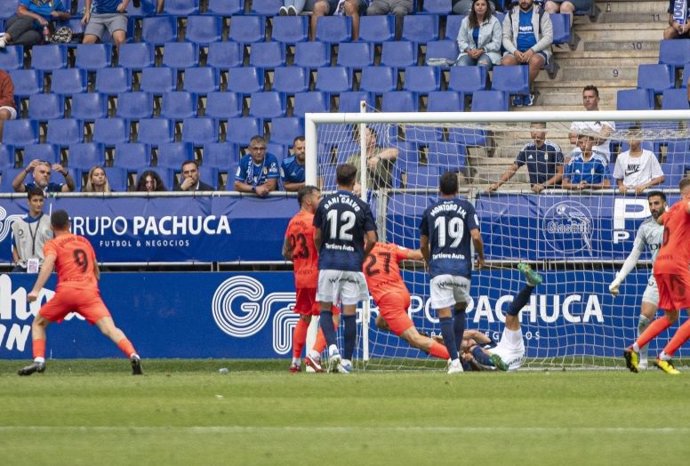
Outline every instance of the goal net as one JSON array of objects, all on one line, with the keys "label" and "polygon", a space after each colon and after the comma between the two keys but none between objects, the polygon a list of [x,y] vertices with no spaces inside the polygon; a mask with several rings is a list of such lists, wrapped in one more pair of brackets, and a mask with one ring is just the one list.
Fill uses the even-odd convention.
[{"label": "goal net", "polygon": [[[678,199],[678,183],[690,166],[686,120],[690,120],[690,112],[671,111],[627,112],[519,112],[306,114],[307,181],[320,184],[325,192],[335,189],[335,169],[338,164],[353,163],[360,167],[361,196],[370,204],[376,220],[380,240],[418,249],[421,212],[437,198],[439,174],[449,171],[457,173],[462,194],[474,204],[479,216],[488,267],[473,273],[466,328],[478,330],[499,341],[507,308],[526,281],[515,265],[525,261],[543,276],[543,283],[537,287],[520,315],[526,350],[525,368],[569,367],[621,368],[622,350],[636,338],[641,298],[651,272],[650,254],[646,252],[614,298],[607,289],[632,247],[637,228],[649,214],[647,192],[621,194],[613,177],[616,158],[638,142],[658,158],[666,180],[656,188],[665,191],[670,206]],[[368,369],[442,368],[446,365],[376,326],[377,305],[372,300],[359,311],[360,328],[357,363]],[[612,188],[573,190],[547,188],[537,194],[525,164],[512,174],[517,155],[524,150],[526,163],[542,167],[563,156],[565,162],[594,145],[594,157],[607,158],[604,148],[611,152],[603,165]],[[440,334],[437,317],[429,302],[429,277],[421,263],[406,264],[402,273],[413,300],[408,312],[420,332],[433,336]],[[649,355],[654,358],[678,326],[674,326],[650,344]],[[678,356],[689,354],[683,348]],[[575,170],[570,178],[581,175]]]}]

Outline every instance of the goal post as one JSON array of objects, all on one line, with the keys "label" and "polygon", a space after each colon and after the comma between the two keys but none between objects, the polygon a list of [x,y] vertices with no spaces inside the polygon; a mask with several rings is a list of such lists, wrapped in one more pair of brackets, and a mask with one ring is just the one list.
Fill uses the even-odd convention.
[{"label": "goal post", "polygon": [[[528,262],[545,278],[521,313],[521,324],[526,346],[526,367],[621,367],[621,350],[635,339],[641,298],[651,271],[650,254],[644,253],[635,271],[628,276],[617,298],[608,294],[608,285],[631,250],[637,228],[649,214],[645,194],[620,194],[613,179],[613,160],[636,139],[660,161],[667,179],[659,188],[666,193],[670,205],[678,199],[677,183],[690,167],[689,125],[690,111],[650,111],[401,113],[330,113],[305,115],[306,181],[328,191],[335,189],[335,166],[358,158],[363,198],[370,203],[377,222],[379,239],[411,248],[419,248],[419,221],[424,210],[437,195],[439,174],[449,170],[458,173],[461,195],[467,197],[478,211],[488,267],[473,274],[466,327],[499,339],[509,304],[525,282],[515,267],[519,262]],[[608,134],[611,160],[606,166],[611,189],[575,191],[548,189],[537,194],[531,190],[526,167],[519,168],[510,180],[493,193],[488,188],[512,167],[516,155],[534,139],[532,123],[545,124],[546,139],[561,151],[566,161],[577,148],[570,138],[572,122],[614,122],[615,129]],[[369,369],[442,368],[446,362],[435,360],[375,325],[378,309],[372,300],[357,315],[362,324],[357,353],[358,364]],[[409,263],[403,269],[403,277],[413,299],[408,313],[419,330],[432,336],[441,332],[436,315],[429,305],[429,278],[422,263]],[[586,125],[577,132],[590,138],[593,144],[604,144],[601,135]],[[650,345],[650,356],[664,345],[670,336],[663,334]],[[372,152],[381,156],[366,169]],[[368,147],[365,132],[375,139]],[[392,160],[378,164],[393,153]]]}]

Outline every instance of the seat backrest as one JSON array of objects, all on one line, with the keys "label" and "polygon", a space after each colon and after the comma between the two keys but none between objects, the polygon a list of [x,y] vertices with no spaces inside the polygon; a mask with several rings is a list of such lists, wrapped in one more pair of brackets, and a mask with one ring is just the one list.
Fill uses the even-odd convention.
[{"label": "seat backrest", "polygon": [[413,43],[409,41],[389,41],[383,43],[381,55],[381,65],[399,68],[416,65],[417,63],[417,46]]},{"label": "seat backrest", "polygon": [[271,123],[270,142],[273,143],[287,145],[292,145],[295,137],[304,136],[304,123],[300,118],[294,117],[280,117],[278,118],[273,118]]},{"label": "seat backrest", "polygon": [[108,95],[114,95],[131,90],[131,76],[129,72],[123,68],[117,67],[97,70],[96,75],[96,80],[95,91]]},{"label": "seat backrest", "polygon": [[330,65],[330,49],[324,42],[300,42],[296,44],[295,49],[294,65],[306,68],[316,68]]},{"label": "seat backrest", "polygon": [[299,66],[292,66],[288,67],[279,67],[274,70],[274,80],[272,89],[279,92],[293,94],[297,92],[303,92],[308,90],[309,84],[309,78],[308,71]]},{"label": "seat backrest", "polygon": [[670,65],[674,67],[683,67],[686,63],[690,62],[690,40],[684,39],[668,39],[666,40],[661,40],[659,54],[659,63]]},{"label": "seat backrest", "polygon": [[419,98],[417,93],[405,90],[403,91],[396,91],[386,92],[382,94],[381,111],[384,112],[417,112],[419,109]]},{"label": "seat backrest", "polygon": [[30,119],[45,121],[64,117],[64,99],[56,94],[35,94],[29,97],[29,111],[28,115]]},{"label": "seat backrest", "polygon": [[242,14],[244,10],[244,0],[208,0],[207,10],[206,13],[215,15],[228,17]]},{"label": "seat backrest", "polygon": [[101,118],[94,121],[94,131],[92,141],[95,142],[101,143],[107,147],[112,147],[119,143],[127,142],[129,138],[129,125],[127,121],[121,118]]},{"label": "seat backrest", "polygon": [[83,121],[92,121],[98,118],[103,118],[107,116],[107,100],[101,93],[81,93],[73,95],[71,110],[71,117],[79,119]]},{"label": "seat backrest", "polygon": [[72,119],[57,119],[52,121],[47,127],[46,140],[47,143],[58,145],[65,148],[71,144],[78,143],[83,141],[83,125],[80,120]]},{"label": "seat backrest", "polygon": [[68,167],[73,168],[88,170],[92,167],[97,165],[101,166],[105,166],[105,153],[104,148],[101,144],[95,143],[75,143],[68,146]]},{"label": "seat backrest", "polygon": [[180,120],[185,118],[189,118],[197,115],[197,97],[195,94],[184,91],[179,92],[173,91],[162,95],[161,116],[170,119]]},{"label": "seat backrest", "polygon": [[440,71],[439,67],[427,66],[410,66],[405,68],[404,90],[423,93],[440,90]]},{"label": "seat backrest", "polygon": [[352,90],[352,73],[348,68],[336,66],[337,67],[323,67],[318,69],[315,86],[315,90],[330,93],[338,93]]},{"label": "seat backrest", "polygon": [[257,42],[265,40],[265,35],[266,19],[262,16],[233,16],[231,20],[228,40],[243,44]]},{"label": "seat backrest", "polygon": [[7,45],[0,54],[0,69],[6,70],[19,69],[23,68],[23,46],[19,45]]},{"label": "seat backrest", "polygon": [[183,119],[181,141],[191,143],[196,146],[201,146],[207,143],[218,142],[218,123],[215,119],[208,117],[196,117],[192,118]]},{"label": "seat backrest", "polygon": [[154,61],[154,48],[149,44],[141,42],[142,43],[125,43],[120,46],[119,53],[118,65],[127,69],[133,70],[131,69],[139,70],[153,65]]},{"label": "seat backrest", "polygon": [[31,68],[43,71],[51,71],[57,69],[65,68],[67,65],[67,50],[65,46],[57,44],[50,44],[46,45],[41,45],[32,48]]},{"label": "seat backrest", "polygon": [[432,58],[439,59],[445,59],[453,63],[457,58],[459,54],[457,42],[450,40],[440,40],[438,41],[431,41],[426,44],[427,46],[426,59]]},{"label": "seat backrest", "polygon": [[220,87],[220,79],[218,70],[210,67],[195,67],[193,68],[186,68],[184,75],[184,79],[183,90],[201,95],[205,95],[211,92],[218,91]]},{"label": "seat backrest", "polygon": [[51,79],[51,92],[59,95],[66,96],[76,95],[85,92],[87,82],[86,71],[75,68],[67,68],[53,71]]},{"label": "seat backrest", "polygon": [[391,15],[376,15],[374,16],[360,16],[360,33],[359,40],[372,43],[381,43],[393,40],[395,35],[395,17]]},{"label": "seat backrest", "polygon": [[242,116],[242,98],[233,92],[212,92],[207,95],[206,102],[205,115],[218,119],[225,119]]},{"label": "seat backrest", "polygon": [[147,118],[139,121],[137,142],[158,146],[159,144],[167,142],[173,142],[174,132],[174,124],[166,118]]},{"label": "seat backrest", "polygon": [[465,17],[465,15],[448,15],[446,19],[445,35],[444,36],[445,39],[450,40],[457,42],[457,38],[460,30],[462,21]]},{"label": "seat backrest", "polygon": [[18,70],[9,70],[9,74],[14,86],[14,93],[15,97],[26,97],[43,91],[43,72],[36,70],[16,69]]},{"label": "seat backrest", "polygon": [[662,93],[664,89],[669,89],[675,87],[675,79],[670,66],[662,64],[642,64],[638,66],[638,74],[637,87],[641,89],[651,89],[656,93]]},{"label": "seat backrest", "polygon": [[194,145],[188,142],[173,142],[169,143],[163,143],[158,146],[157,166],[164,167],[180,170],[183,162],[194,159]]},{"label": "seat backrest", "polygon": [[128,177],[127,172],[124,168],[118,167],[106,167],[105,170],[107,178],[112,190],[118,192],[126,192],[128,189]]},{"label": "seat backrest", "polygon": [[228,71],[228,91],[246,94],[263,90],[263,73],[260,73],[256,67],[242,67],[240,68],[230,68]]},{"label": "seat backrest", "polygon": [[369,43],[363,42],[347,42],[340,44],[338,49],[337,62],[337,66],[351,68],[360,69],[366,66],[371,66],[374,62],[374,49]]},{"label": "seat backrest", "polygon": [[168,42],[176,41],[177,35],[177,22],[174,16],[163,15],[161,16],[148,16],[143,18],[142,23],[142,41],[154,45],[162,45]]},{"label": "seat backrest", "polygon": [[557,14],[551,13],[550,18],[552,23],[553,33],[553,45],[563,44],[567,44],[572,41],[571,24],[571,14]]},{"label": "seat backrest", "polygon": [[471,94],[476,91],[486,89],[487,83],[487,75],[485,67],[475,66],[466,66],[462,67],[458,66],[453,66],[450,70],[448,89],[465,93],[466,94]]},{"label": "seat backrest", "polygon": [[171,15],[178,16],[186,16],[191,15],[198,14],[199,10],[198,1],[196,0],[166,0],[164,4],[164,13]]},{"label": "seat backrest", "polygon": [[385,66],[373,66],[363,68],[361,76],[360,90],[364,90],[369,92],[378,93],[388,92],[396,89],[397,85],[397,73],[395,73],[393,68]]},{"label": "seat backrest", "polygon": [[350,42],[352,39],[352,19],[350,16],[338,15],[332,16],[320,16],[317,18],[316,33],[316,39],[321,42],[332,44],[339,44],[343,42]]},{"label": "seat backrest", "polygon": [[89,71],[93,71],[111,66],[112,52],[112,44],[98,43],[100,44],[79,44],[76,48],[76,56],[75,67]]},{"label": "seat backrest", "polygon": [[222,18],[218,16],[204,15],[200,16],[189,16],[187,19],[187,23],[185,35],[185,40],[200,45],[207,45],[210,43],[221,41],[222,29]]},{"label": "seat backrest", "polygon": [[617,91],[617,110],[645,110],[654,109],[654,96],[652,91],[648,89],[625,89]]},{"label": "seat backrest", "polygon": [[297,16],[274,16],[272,19],[272,33],[271,40],[286,44],[295,44],[299,42],[305,42],[308,38],[308,17],[304,15]]},{"label": "seat backrest", "polygon": [[286,100],[284,95],[278,92],[272,91],[268,91],[266,92],[257,92],[251,94],[249,111],[250,115],[259,118],[275,118],[285,116],[286,108]]},{"label": "seat backrest", "polygon": [[238,145],[227,142],[217,142],[215,143],[208,143],[203,146],[202,166],[208,166],[216,168],[222,172],[234,175],[234,169],[237,165],[239,150]]},{"label": "seat backrest", "polygon": [[145,92],[127,92],[118,95],[116,115],[122,118],[134,120],[151,117],[153,112],[153,98],[152,94]]},{"label": "seat backrest", "polygon": [[527,65],[521,65],[519,66],[499,66],[494,70],[492,80],[492,89],[508,92],[511,94],[516,94],[525,95],[530,93],[529,86],[529,69]]},{"label": "seat backrest", "polygon": [[52,144],[33,144],[25,147],[23,152],[22,165],[26,166],[34,160],[48,161],[51,165],[60,161],[59,147]]},{"label": "seat backrest", "polygon": [[481,90],[473,92],[471,111],[509,111],[509,104],[507,95],[504,91],[490,90]]},{"label": "seat backrest", "polygon": [[667,89],[663,91],[662,100],[662,109],[666,109],[670,110],[672,109],[685,110],[690,109],[687,97],[687,90],[682,88],[678,89]]},{"label": "seat backrest", "polygon": [[296,117],[304,118],[304,114],[309,112],[320,113],[329,112],[329,103],[325,93],[316,91],[314,92],[304,92],[295,94],[293,113]]},{"label": "seat backrest", "polygon": [[422,12],[424,13],[446,15],[451,13],[452,9],[452,4],[451,0],[425,0],[423,4]]},{"label": "seat backrest", "polygon": [[464,96],[462,93],[454,91],[434,91],[429,93],[427,101],[427,111],[432,112],[462,112],[465,110],[464,101]]},{"label": "seat backrest", "polygon": [[259,125],[259,120],[252,117],[237,117],[228,119],[226,140],[229,142],[241,145],[247,145],[252,137],[256,135],[261,135],[263,132]]},{"label": "seat backrest", "polygon": [[132,171],[136,171],[151,165],[151,149],[147,144],[139,143],[132,143],[127,142],[116,144],[114,149],[113,162],[113,167],[120,167]]},{"label": "seat backrest", "polygon": [[189,42],[166,42],[163,48],[163,58],[162,63],[163,65],[173,69],[179,69],[197,66],[199,61],[199,49],[197,44]]},{"label": "seat backrest", "polygon": [[258,42],[251,45],[250,61],[250,65],[253,66],[265,69],[271,69],[285,65],[285,48],[283,44],[276,42]]},{"label": "seat backrest", "polygon": [[279,9],[283,4],[282,0],[252,0],[251,9],[252,14],[267,16],[272,16],[277,15]]},{"label": "seat backrest", "polygon": [[158,96],[176,89],[176,74],[173,69],[165,67],[157,67],[155,68],[146,68],[142,70],[140,81],[140,87],[141,91],[148,92]]},{"label": "seat backrest", "polygon": [[369,106],[373,107],[375,103],[374,95],[366,91],[351,91],[349,92],[344,92],[340,93],[339,100],[338,112],[345,113],[360,113],[360,103],[362,100],[366,101]]},{"label": "seat backrest", "polygon": [[424,43],[439,39],[439,17],[435,15],[407,15],[403,17],[403,22],[402,39],[418,43]]},{"label": "seat backrest", "polygon": [[239,43],[235,42],[225,41],[223,42],[216,42],[209,44],[208,49],[207,62],[208,66],[220,69],[225,69],[242,66],[243,60],[243,50]]}]

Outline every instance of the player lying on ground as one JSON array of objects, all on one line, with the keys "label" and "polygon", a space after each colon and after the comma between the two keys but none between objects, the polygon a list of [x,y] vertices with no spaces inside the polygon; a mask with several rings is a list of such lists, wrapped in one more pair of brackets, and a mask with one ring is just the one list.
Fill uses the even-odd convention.
[{"label": "player lying on ground", "polygon": [[[664,213],[657,220],[664,228],[662,245],[654,264],[654,276],[659,290],[659,308],[664,310],[665,315],[654,320],[633,344],[624,350],[624,357],[628,368],[635,373],[639,371],[639,352],[642,347],[677,321],[680,309],[685,309],[690,315],[690,239],[690,178],[685,178],[679,182],[680,200]],[[668,374],[679,374],[670,358],[690,337],[690,318],[679,328],[655,361],[655,365]]]},{"label": "player lying on ground", "polygon": [[[636,265],[643,251],[648,248],[652,254],[653,263],[662,244],[663,228],[657,220],[665,211],[667,206],[665,193],[658,191],[652,191],[647,196],[651,217],[647,219],[640,225],[634,241],[632,250],[626,259],[617,276],[609,286],[610,293],[615,296],[619,294],[619,288],[629,273]],[[652,271],[642,298],[638,327],[638,337],[643,333],[654,317],[658,308],[659,296],[657,285]],[[638,366],[641,369],[646,369],[648,365],[648,346],[644,345],[640,350],[640,358]]]},{"label": "player lying on ground", "polygon": [[27,376],[37,372],[44,372],[46,368],[45,356],[46,346],[46,329],[51,322],[61,322],[68,313],[76,312],[83,316],[88,322],[97,326],[101,332],[113,341],[130,360],[133,376],[142,374],[141,361],[132,344],[121,330],[115,326],[111,315],[101,298],[98,283],[100,275],[93,247],[86,238],[71,233],[69,217],[66,211],[58,210],[51,214],[51,227],[55,236],[44,247],[44,261],[33,288],[27,296],[28,302],[35,302],[55,267],[58,276],[56,291],[52,299],[43,305],[34,319],[31,326],[34,362],[18,371],[19,376]]}]

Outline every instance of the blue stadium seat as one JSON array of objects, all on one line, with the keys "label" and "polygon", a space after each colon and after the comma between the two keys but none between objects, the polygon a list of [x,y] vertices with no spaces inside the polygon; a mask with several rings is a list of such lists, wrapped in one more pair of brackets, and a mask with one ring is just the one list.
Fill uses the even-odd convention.
[{"label": "blue stadium seat", "polygon": [[260,128],[258,119],[250,117],[237,117],[228,119],[226,141],[229,142],[241,145],[247,145],[253,136],[262,134]]},{"label": "blue stadium seat", "polygon": [[107,147],[112,147],[119,143],[127,142],[129,139],[129,135],[130,131],[128,122],[121,118],[103,118],[95,120],[92,140],[92,142],[100,143]]},{"label": "blue stadium seat", "polygon": [[237,166],[239,150],[236,144],[234,144],[227,142],[218,142],[203,145],[203,160],[202,165],[219,169],[219,171],[232,174],[234,175],[234,168]]},{"label": "blue stadium seat", "polygon": [[309,86],[309,74],[304,68],[297,66],[292,66],[288,67],[279,67],[274,70],[274,80],[272,89],[279,92],[290,94],[307,91]]},{"label": "blue stadium seat", "polygon": [[148,92],[156,95],[160,95],[175,90],[177,77],[176,73],[173,69],[165,67],[158,67],[154,68],[146,68],[142,70],[141,76],[140,87],[141,91]]},{"label": "blue stadium seat", "polygon": [[29,108],[28,117],[31,119],[43,121],[56,119],[59,118],[64,118],[64,100],[56,94],[35,94],[30,96],[29,101]]},{"label": "blue stadium seat", "polygon": [[304,125],[302,119],[295,117],[281,117],[279,118],[273,118],[271,123],[270,142],[280,144],[291,146],[296,136],[304,136]]},{"label": "blue stadium seat", "polygon": [[518,65],[514,66],[498,66],[493,69],[492,85],[492,89],[506,92],[511,95],[527,95],[530,93],[529,82],[529,69],[527,65]]},{"label": "blue stadium seat", "polygon": [[442,128],[425,126],[407,125],[405,129],[405,142],[427,144],[431,141],[441,141],[443,138]]},{"label": "blue stadium seat", "polygon": [[182,142],[188,142],[193,144],[196,146],[200,146],[204,144],[218,141],[218,121],[209,117],[195,117],[191,118],[183,119],[181,138]]},{"label": "blue stadium seat", "polygon": [[417,48],[415,44],[409,41],[389,41],[383,43],[381,55],[381,65],[397,68],[403,68],[409,66],[417,65]]},{"label": "blue stadium seat", "polygon": [[667,110],[686,110],[690,109],[687,96],[687,90],[683,88],[678,89],[667,89],[663,91],[662,100],[662,109]]},{"label": "blue stadium seat", "polygon": [[285,95],[274,91],[268,91],[264,92],[256,92],[251,94],[249,112],[250,116],[265,119],[271,119],[285,116],[286,110],[286,100]]},{"label": "blue stadium seat", "polygon": [[414,92],[405,90],[403,91],[396,91],[386,92],[382,94],[381,111],[384,112],[415,112],[419,111],[419,96]]},{"label": "blue stadium seat", "polygon": [[274,143],[267,143],[267,153],[273,154],[277,159],[279,163],[289,155],[289,148],[285,145]]},{"label": "blue stadium seat", "polygon": [[440,71],[439,67],[429,66],[410,66],[405,68],[404,81],[403,89],[409,91],[425,94],[434,91],[440,90]]},{"label": "blue stadium seat", "polygon": [[435,91],[429,93],[427,103],[427,112],[463,112],[465,109],[464,100],[464,96],[462,93],[454,91]]},{"label": "blue stadium seat", "polygon": [[661,40],[660,44],[659,59],[659,63],[669,65],[675,69],[684,67],[686,63],[690,62],[690,39],[671,39],[669,40]]},{"label": "blue stadium seat", "polygon": [[161,46],[167,42],[171,42],[177,40],[177,23],[176,18],[172,16],[163,15],[161,16],[148,16],[143,18],[142,23],[142,41],[157,46]]},{"label": "blue stadium seat", "polygon": [[177,70],[197,66],[199,62],[199,49],[197,44],[189,42],[168,42],[164,44],[162,65]]},{"label": "blue stadium seat", "polygon": [[71,117],[83,121],[93,121],[99,118],[103,118],[107,116],[107,99],[103,94],[97,93],[81,93],[73,95],[71,107]]},{"label": "blue stadium seat", "polygon": [[690,165],[690,141],[684,138],[682,139],[669,140],[668,142],[666,154],[666,163],[678,165]]},{"label": "blue stadium seat", "polygon": [[131,91],[131,76],[129,72],[123,68],[117,67],[113,67],[114,68],[101,69],[96,72],[96,79],[95,90],[100,93],[113,96],[123,92]]},{"label": "blue stadium seat", "polygon": [[150,118],[153,113],[153,95],[147,92],[127,92],[118,95],[116,115],[121,118],[131,120],[138,120],[144,118]]},{"label": "blue stadium seat", "polygon": [[119,54],[118,65],[129,70],[140,70],[147,67],[153,66],[154,62],[154,50],[152,46],[146,43],[141,42],[139,43],[125,43],[120,46]]},{"label": "blue stadium seat", "polygon": [[489,112],[490,111],[509,111],[509,103],[507,95],[505,92],[496,90],[481,90],[473,92],[471,111]]},{"label": "blue stadium seat", "polygon": [[219,80],[220,81],[219,71],[217,69],[209,67],[199,67],[197,68],[186,68],[184,75],[184,79],[183,90],[200,95],[205,95],[211,92],[218,91],[220,88]]},{"label": "blue stadium seat", "polygon": [[[463,127],[451,127],[448,131],[448,142],[458,144],[467,147],[472,147],[476,146],[481,147],[485,147],[487,143],[487,139],[486,132],[482,129]],[[501,92],[499,91],[477,91],[480,92]]]},{"label": "blue stadium seat", "polygon": [[649,89],[653,90],[655,94],[661,94],[663,90],[675,87],[675,78],[672,69],[669,65],[657,64],[642,64],[638,66],[638,72],[637,87],[640,89]]},{"label": "blue stadium seat", "polygon": [[571,17],[569,14],[550,14],[553,30],[553,45],[564,44],[570,44],[572,41],[571,23],[570,25]]},{"label": "blue stadium seat", "polygon": [[[13,192],[12,182],[19,172],[25,170],[22,168],[13,168],[9,167],[3,169],[1,173],[2,174],[2,178],[0,182],[0,192],[9,193]],[[32,175],[28,175],[25,179],[24,183],[26,183],[33,179]]]},{"label": "blue stadium seat", "polygon": [[[140,20],[145,17],[150,16],[156,15],[156,0],[142,0],[140,7],[134,7],[133,2],[134,1],[130,1],[127,8],[127,15],[128,17],[136,20]],[[83,15],[84,4],[84,0],[78,0],[78,7],[77,11],[80,17]]]},{"label": "blue stadium seat", "polygon": [[437,59],[445,59],[451,62],[455,62],[459,54],[457,42],[449,40],[441,40],[437,41],[432,41],[427,43],[426,59],[432,58]]},{"label": "blue stadium seat", "polygon": [[180,92],[174,91],[162,95],[161,116],[162,117],[175,120],[180,120],[192,117],[197,115],[197,97],[195,94],[183,91]]},{"label": "blue stadium seat", "polygon": [[304,113],[325,113],[329,112],[329,100],[326,94],[322,92],[315,91],[313,92],[308,92],[296,93],[294,101],[293,115],[304,119]]},{"label": "blue stadium seat", "polygon": [[0,68],[6,71],[14,69],[19,69],[23,68],[23,46],[19,45],[14,45],[10,46],[6,46],[0,53]]},{"label": "blue stadium seat", "polygon": [[46,142],[63,147],[67,147],[71,144],[78,143],[83,141],[83,125],[81,121],[74,119],[57,119],[52,121],[47,125]]},{"label": "blue stadium seat", "polygon": [[211,43],[220,41],[223,27],[222,18],[217,16],[203,15],[201,16],[189,16],[187,19],[187,23],[185,35],[185,40],[200,45],[207,45]]},{"label": "blue stadium seat", "polygon": [[450,70],[448,89],[466,94],[472,94],[473,92],[486,89],[487,85],[487,75],[485,67],[475,66],[462,67],[458,66],[453,66]]},{"label": "blue stadium seat", "polygon": [[309,26],[308,17],[304,15],[297,16],[274,16],[272,19],[272,33],[271,40],[286,44],[295,44],[299,42],[305,42],[308,38],[308,28]]},{"label": "blue stadium seat", "polygon": [[429,165],[431,165],[447,167],[452,170],[457,171],[465,166],[466,155],[467,155],[465,146],[452,142],[442,142],[436,141],[428,144],[427,157]]},{"label": "blue stadium seat", "polygon": [[425,0],[423,4],[422,13],[428,14],[449,15],[452,11],[452,4],[451,0]]},{"label": "blue stadium seat", "polygon": [[202,165],[198,167],[200,178],[200,180],[212,186],[213,190],[218,190],[220,185],[219,183],[220,175],[219,169],[215,167]]},{"label": "blue stadium seat", "polygon": [[94,166],[105,166],[105,153],[104,148],[101,144],[93,143],[76,143],[68,146],[68,164],[71,169],[79,169],[88,170]]},{"label": "blue stadium seat", "polygon": [[128,189],[128,177],[127,172],[125,169],[118,167],[106,167],[105,170],[107,179],[112,191],[119,192],[126,192]]},{"label": "blue stadium seat", "polygon": [[229,91],[247,95],[256,92],[263,90],[263,73],[259,72],[256,67],[243,67],[239,68],[230,68],[228,71],[228,83],[227,90]]},{"label": "blue stadium seat", "polygon": [[30,69],[31,70],[19,69],[16,70],[9,70],[9,74],[12,80],[14,87],[14,95],[19,98],[26,97],[43,91],[43,74],[41,71]]},{"label": "blue stadium seat", "polygon": [[676,164],[664,163],[660,165],[665,176],[665,180],[659,187],[666,188],[677,188],[679,183],[685,176],[687,168],[686,166]]},{"label": "blue stadium seat", "polygon": [[31,68],[40,71],[50,71],[67,67],[67,50],[65,46],[53,44],[32,47]]},{"label": "blue stadium seat", "polygon": [[205,115],[214,118],[224,120],[231,118],[242,116],[242,98],[233,92],[214,92],[207,95],[205,111]]},{"label": "blue stadium seat", "polygon": [[147,144],[139,143],[130,143],[127,142],[123,143],[115,144],[113,163],[113,167],[119,167],[131,171],[136,171],[151,166],[151,149]]},{"label": "blue stadium seat", "polygon": [[371,93],[364,91],[349,91],[340,93],[339,100],[338,112],[345,113],[360,113],[360,103],[363,99],[371,107],[375,106],[375,101],[374,97]]},{"label": "blue stadium seat", "polygon": [[244,8],[244,0],[208,0],[208,4],[206,14],[229,17],[243,14]]},{"label": "blue stadium seat", "polygon": [[34,160],[46,161],[50,163],[51,165],[60,161],[60,156],[59,147],[52,144],[33,144],[25,147],[23,152],[22,165],[25,166]]},{"label": "blue stadium seat", "polygon": [[465,15],[448,15],[446,24],[445,33],[445,39],[450,40],[457,42],[457,39],[461,25],[462,21],[465,17]]},{"label": "blue stadium seat", "polygon": [[15,153],[13,147],[5,144],[0,144],[0,172],[1,174],[3,169],[11,168],[15,166]]},{"label": "blue stadium seat", "polygon": [[296,44],[295,49],[294,65],[311,69],[330,65],[330,49],[324,42],[301,42]]},{"label": "blue stadium seat", "polygon": [[340,67],[322,67],[317,70],[317,75],[315,85],[315,90],[328,93],[338,93],[352,90],[352,73],[348,68]]},{"label": "blue stadium seat", "polygon": [[164,6],[164,13],[175,16],[185,16],[194,15],[199,13],[199,4],[198,0],[166,0]]},{"label": "blue stadium seat", "polygon": [[282,0],[252,0],[251,7],[251,14],[257,15],[268,16],[272,16],[277,15],[279,9],[283,4]]},{"label": "blue stadium seat", "polygon": [[207,59],[207,65],[219,69],[226,70],[235,67],[242,66],[243,58],[243,51],[239,43],[225,41],[223,42],[217,42],[209,44]]},{"label": "blue stadium seat", "polygon": [[256,67],[266,69],[272,69],[285,65],[285,48],[283,44],[276,42],[258,42],[251,45],[250,61],[249,64]]},{"label": "blue stadium seat", "polygon": [[687,88],[688,84],[688,80],[690,79],[690,63],[686,63],[683,69],[682,78],[680,85],[681,88]]},{"label": "blue stadium seat", "polygon": [[158,146],[157,166],[176,169],[180,169],[183,162],[194,159],[194,144],[187,142],[174,142],[170,143],[163,143]]},{"label": "blue stadium seat", "polygon": [[617,91],[617,110],[647,110],[654,109],[654,93],[649,89],[626,89]]},{"label": "blue stadium seat", "polygon": [[336,15],[334,16],[321,16],[317,18],[316,35],[316,41],[323,42],[329,44],[339,44],[343,42],[350,42],[352,39],[352,17]]},{"label": "blue stadium seat", "polygon": [[0,3],[0,20],[4,20],[9,18],[15,15],[18,5],[18,1],[8,1]]},{"label": "blue stadium seat", "polygon": [[359,40],[361,41],[378,44],[393,40],[395,35],[395,17],[391,15],[377,15],[373,16],[360,16],[360,35]]},{"label": "blue stadium seat", "polygon": [[75,67],[89,71],[94,71],[111,66],[112,48],[111,44],[100,43],[100,44],[78,44],[75,52],[76,56]]},{"label": "blue stadium seat", "polygon": [[231,20],[229,35],[228,40],[243,44],[257,42],[265,40],[265,31],[266,21],[263,16],[234,16]]},{"label": "blue stadium seat", "polygon": [[82,70],[75,68],[67,68],[53,71],[51,78],[51,92],[63,96],[70,96],[82,93],[86,91],[87,80],[86,73]]},{"label": "blue stadium seat", "polygon": [[374,64],[374,48],[369,43],[363,42],[345,42],[340,45],[338,49],[337,60],[337,66],[350,68],[351,69],[360,69],[366,66],[370,66]]},{"label": "blue stadium seat", "polygon": [[362,90],[378,94],[395,90],[397,86],[397,74],[393,68],[385,66],[373,66],[363,68],[361,76],[361,80],[359,88]]},{"label": "blue stadium seat", "polygon": [[439,17],[435,15],[407,15],[403,17],[403,22],[402,39],[418,43],[424,43],[440,39],[439,38]]},{"label": "blue stadium seat", "polygon": [[167,142],[173,142],[174,134],[174,123],[165,118],[147,118],[139,121],[137,142],[158,146],[159,144]]},{"label": "blue stadium seat", "polygon": [[415,165],[414,167],[410,166],[406,166],[405,188],[410,189],[414,189],[437,188],[439,180],[439,166],[423,165]]}]

